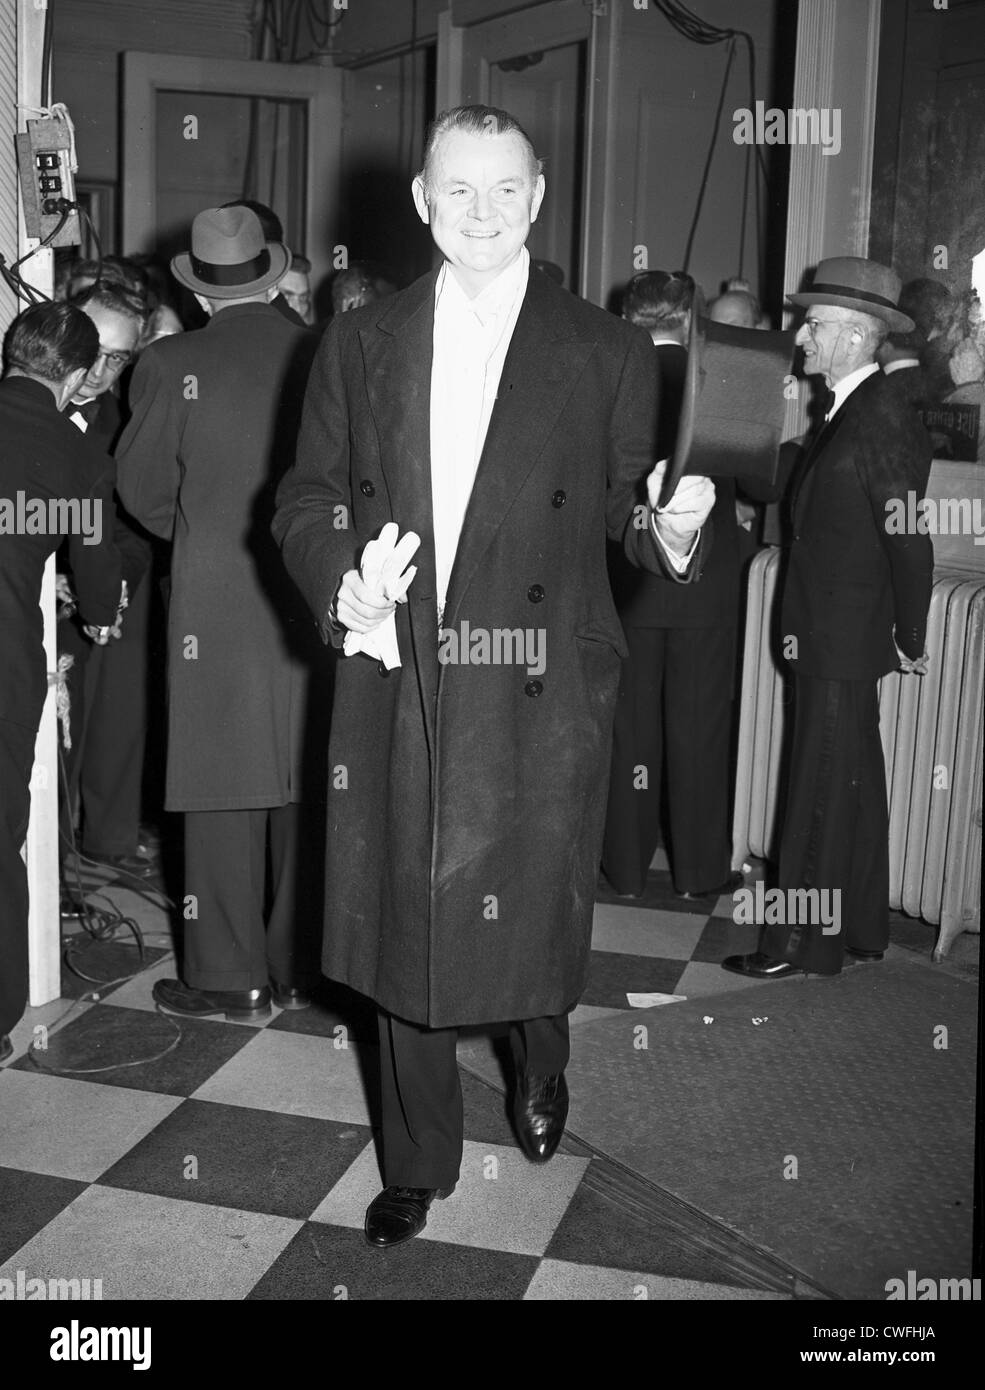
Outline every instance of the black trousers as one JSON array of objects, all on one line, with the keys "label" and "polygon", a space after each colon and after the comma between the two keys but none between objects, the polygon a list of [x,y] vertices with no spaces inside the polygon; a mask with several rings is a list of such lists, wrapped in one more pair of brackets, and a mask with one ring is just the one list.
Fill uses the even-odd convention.
[{"label": "black trousers", "polygon": [[[647,872],[660,839],[662,780],[666,780],[670,863],[677,892],[714,888],[728,877],[731,854],[729,826],[729,765],[736,638],[732,628],[687,629],[625,628],[629,657],[623,664],[615,721],[607,816],[602,861],[606,876],[620,894],[642,894]],[[646,787],[641,787],[640,767],[646,770]]]},{"label": "black trousers", "polygon": [[[192,988],[225,991],[252,990],[266,986],[269,978],[303,989],[319,982],[322,918],[322,846],[308,846],[304,808],[292,802],[284,806],[252,810],[185,812],[185,841],[183,981]],[[267,878],[268,838],[270,874]]]},{"label": "black trousers", "polygon": [[778,886],[785,890],[803,888],[829,890],[829,901],[837,905],[838,932],[804,921],[771,926],[764,931],[761,949],[774,958],[789,960],[818,974],[835,974],[841,971],[845,945],[871,951],[884,950],[889,942],[888,900],[889,892],[888,813],[884,760],[880,732],[876,681],[840,681],[796,675],[793,736],[788,789],[780,848]]},{"label": "black trousers", "polygon": [[[384,1183],[388,1186],[433,1187],[451,1188],[457,1182],[463,1153],[463,1104],[456,1056],[457,1028],[429,1029],[379,1011]],[[569,1057],[568,1014],[516,1022],[510,1028],[511,1045],[517,1069],[539,1075],[553,1075],[565,1070]]]},{"label": "black trousers", "polygon": [[82,850],[107,855],[134,854],[138,841],[147,721],[148,632],[152,584],[149,573],[139,583],[124,614],[121,637],[97,648],[71,621],[59,627],[59,651],[72,653],[76,661],[68,676],[71,705],[72,749],[64,752],[69,792],[62,805],[62,828],[65,835],[79,801]]},{"label": "black trousers", "polygon": [[30,784],[37,730],[0,718],[0,1035],[7,1035],[22,1017],[28,998],[28,883],[26,866],[20,852],[27,834],[30,812]]}]

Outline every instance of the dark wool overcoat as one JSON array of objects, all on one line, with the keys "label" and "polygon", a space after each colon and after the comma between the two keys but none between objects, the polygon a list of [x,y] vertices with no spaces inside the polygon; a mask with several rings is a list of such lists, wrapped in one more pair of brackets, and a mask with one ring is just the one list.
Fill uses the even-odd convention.
[{"label": "dark wool overcoat", "polygon": [[[280,486],[274,529],[291,572],[328,639],[328,611],[343,573],[356,565],[364,544],[390,520],[422,537],[408,600],[395,614],[402,667],[388,672],[362,653],[339,661],[331,731],[325,971],[412,1022],[438,1027],[558,1014],[574,1005],[585,983],[607,790],[612,719],[624,644],[606,573],[606,533],[622,538],[637,565],[665,573],[656,540],[632,519],[641,481],[653,466],[658,391],[649,336],[564,291],[533,270],[504,366],[446,597],[442,628],[457,635],[459,660],[439,660],[430,465],[430,388],[435,271],[391,299],[339,317],[325,335],[310,378],[296,466]],[[524,635],[526,661],[465,662],[461,648],[481,655],[474,633],[509,629]]]},{"label": "dark wool overcoat", "polygon": [[861,382],[818,434],[795,475],[790,492],[792,542],[786,566],[780,623],[782,640],[797,639],[786,648],[792,669],[799,675],[841,680],[874,680],[899,667],[894,642],[913,659],[923,653],[933,576],[933,544],[928,534],[910,534],[892,524],[912,492],[914,504],[925,497],[932,457],[931,441],[895,376],[876,372]]},{"label": "dark wool overcoat", "polygon": [[269,532],[275,487],[293,457],[307,371],[315,343],[311,334],[290,324],[269,304],[250,303],[222,308],[203,329],[158,340],[141,355],[130,387],[131,418],[117,449],[117,487],[124,505],[151,533],[173,540],[168,630],[168,735],[166,808],[177,811],[253,809],[283,805],[300,797],[308,666],[301,645],[310,634],[310,622]]}]

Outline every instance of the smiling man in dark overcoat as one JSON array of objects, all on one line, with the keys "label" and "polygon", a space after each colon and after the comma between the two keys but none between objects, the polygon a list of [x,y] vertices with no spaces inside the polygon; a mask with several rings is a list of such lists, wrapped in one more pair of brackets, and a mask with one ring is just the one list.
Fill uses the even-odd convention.
[{"label": "smiling man in dark overcoat", "polygon": [[[511,116],[490,107],[465,107],[443,114],[433,125],[413,198],[444,259],[442,265],[393,298],[337,318],[326,333],[309,383],[297,463],[280,488],[274,533],[326,639],[363,649],[340,661],[331,734],[325,972],[375,1000],[380,1009],[384,1189],[367,1211],[366,1236],[374,1246],[392,1246],[419,1233],[434,1195],[447,1196],[460,1175],[463,1118],[455,1049],[458,1026],[509,1021],[518,1075],[512,1115],[527,1158],[542,1163],[555,1153],[567,1113],[568,1014],[585,986],[606,799],[612,719],[624,643],[606,575],[606,535],[620,538],[634,562],[677,583],[695,579],[708,538],[699,534],[715,495],[706,479],[685,479],[664,515],[653,512],[663,469],[655,467],[656,387],[649,336],[571,295],[530,268],[525,243],[544,196],[544,179],[529,139]],[[421,538],[404,602],[395,570],[379,581],[363,550],[390,523]]]}]

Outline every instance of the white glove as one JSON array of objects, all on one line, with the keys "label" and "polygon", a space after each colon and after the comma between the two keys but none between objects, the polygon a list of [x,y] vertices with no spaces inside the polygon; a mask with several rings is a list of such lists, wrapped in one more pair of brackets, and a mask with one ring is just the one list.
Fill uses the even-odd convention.
[{"label": "white glove", "polygon": [[[378,539],[368,542],[364,549],[360,569],[360,576],[364,583],[375,591],[381,601],[393,603],[406,603],[406,592],[417,571],[417,567],[407,565],[420,546],[420,536],[409,531],[398,541],[399,527],[392,521],[384,526]],[[365,634],[347,630],[343,645],[344,654],[348,656],[361,652],[382,662],[388,671],[401,665],[395,628],[395,612],[391,612],[378,626]]]}]

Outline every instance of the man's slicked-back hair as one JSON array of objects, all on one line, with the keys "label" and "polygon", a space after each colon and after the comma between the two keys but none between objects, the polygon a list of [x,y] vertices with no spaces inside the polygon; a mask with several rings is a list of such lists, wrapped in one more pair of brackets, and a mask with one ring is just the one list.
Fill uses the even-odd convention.
[{"label": "man's slicked-back hair", "polygon": [[103,308],[134,320],[142,331],[150,315],[150,306],[147,299],[121,284],[98,279],[93,285],[72,296],[70,302],[80,308],[91,306]]},{"label": "man's slicked-back hair", "polygon": [[435,151],[440,140],[451,131],[462,131],[473,134],[487,134],[491,136],[514,133],[525,143],[528,154],[529,175],[532,185],[542,171],[542,162],[537,156],[531,139],[518,120],[503,109],[485,105],[467,105],[450,109],[438,114],[429,126],[426,138],[423,163],[420,175],[426,190],[431,189]]},{"label": "man's slicked-back hair", "polygon": [[93,321],[75,305],[63,301],[30,306],[14,320],[7,333],[4,344],[4,360],[6,366],[57,384],[79,368],[91,369],[99,353],[99,336]]},{"label": "man's slicked-back hair", "polygon": [[648,271],[639,273],[630,282],[626,289],[623,301],[623,317],[632,323],[649,331],[676,329],[685,323],[692,306],[695,290],[695,281],[685,272]]}]

